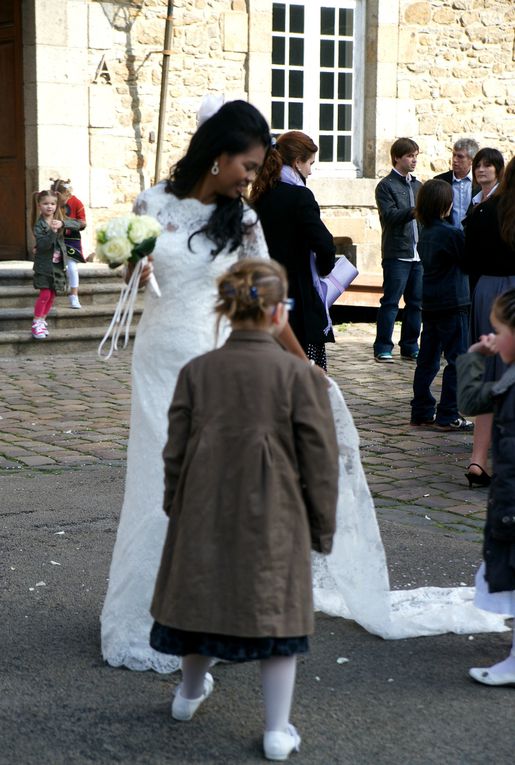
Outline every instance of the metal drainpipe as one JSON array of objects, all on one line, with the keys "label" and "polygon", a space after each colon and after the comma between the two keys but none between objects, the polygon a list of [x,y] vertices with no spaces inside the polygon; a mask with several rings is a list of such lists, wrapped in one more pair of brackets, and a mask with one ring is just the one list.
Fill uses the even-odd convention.
[{"label": "metal drainpipe", "polygon": [[173,0],[168,0],[168,6],[166,19],[162,68],[158,131],[156,150],[155,175],[154,183],[157,183],[160,179],[162,146],[164,134],[166,117],[166,105],[169,75],[169,67],[171,51],[172,30],[173,16]]}]

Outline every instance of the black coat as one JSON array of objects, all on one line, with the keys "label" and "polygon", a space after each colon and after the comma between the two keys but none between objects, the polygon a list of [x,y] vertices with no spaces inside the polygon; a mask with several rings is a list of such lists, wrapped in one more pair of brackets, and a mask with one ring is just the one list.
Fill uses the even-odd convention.
[{"label": "black coat", "polygon": [[[410,198],[408,180],[393,169],[389,175],[382,179],[376,187],[375,196],[382,230],[381,245],[382,259],[413,259],[415,255],[414,226],[413,228],[414,208]],[[412,175],[411,186],[413,191],[414,201],[422,184]]]},{"label": "black coat", "polygon": [[485,576],[490,592],[515,591],[515,365],[511,365],[498,382],[483,382],[485,357],[478,353],[467,353],[457,358],[458,384],[458,409],[465,415],[475,415],[493,412],[492,444],[493,474],[488,499],[483,551],[486,571]]},{"label": "black coat", "polygon": [[478,279],[481,275],[499,276],[508,276],[515,275],[515,252],[501,237],[500,225],[498,213],[499,196],[493,196],[474,207],[464,220],[465,240],[465,259],[467,271]]},{"label": "black coat", "polygon": [[291,326],[301,345],[305,348],[308,343],[318,344],[335,340],[332,332],[325,336],[324,330],[327,325],[327,318],[325,308],[313,285],[310,263],[310,251],[315,252],[318,272],[320,276],[325,276],[333,269],[335,261],[335,248],[333,237],[320,218],[320,209],[311,191],[305,187],[292,185],[281,182],[265,194],[254,205],[260,218],[271,257],[283,265],[287,272],[289,284],[289,296],[295,300],[295,306],[290,315]]},{"label": "black coat", "polygon": [[469,281],[463,269],[464,255],[464,235],[460,229],[443,220],[435,220],[431,226],[423,226],[417,248],[424,269],[422,307],[424,311],[444,311],[466,307],[470,305]]}]

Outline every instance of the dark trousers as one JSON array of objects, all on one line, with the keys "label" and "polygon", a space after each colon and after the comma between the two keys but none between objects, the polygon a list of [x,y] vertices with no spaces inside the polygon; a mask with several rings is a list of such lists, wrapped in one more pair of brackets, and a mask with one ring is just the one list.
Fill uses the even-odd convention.
[{"label": "dark trousers", "polygon": [[440,368],[440,361],[442,352],[447,363],[443,373],[440,401],[436,409],[436,423],[446,425],[459,417],[457,405],[457,379],[455,363],[457,356],[467,351],[468,343],[468,309],[457,309],[451,313],[423,312],[423,324],[419,350],[413,384],[414,397],[411,403],[411,421],[417,423],[431,421],[435,413],[436,401],[431,392],[430,387]]},{"label": "dark trousers", "polygon": [[399,345],[402,355],[410,356],[417,352],[421,323],[422,279],[423,271],[421,261],[404,261],[396,259],[386,259],[382,261],[383,273],[383,294],[377,316],[377,326],[376,337],[373,348],[375,357],[381,353],[392,351],[393,347],[392,335],[401,297],[404,297],[405,306],[403,313]]}]

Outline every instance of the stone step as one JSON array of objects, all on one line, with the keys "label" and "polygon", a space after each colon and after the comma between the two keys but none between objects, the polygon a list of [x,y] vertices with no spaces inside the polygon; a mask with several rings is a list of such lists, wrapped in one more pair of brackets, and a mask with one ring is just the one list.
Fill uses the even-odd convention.
[{"label": "stone step", "polygon": [[[33,269],[31,261],[0,261],[0,287],[25,286],[32,284],[33,276]],[[114,285],[121,285],[122,269],[110,269],[107,265],[94,262],[88,262],[83,264],[79,263],[78,266],[79,278],[81,282],[101,281],[103,283],[110,283]]]},{"label": "stone step", "polygon": [[[91,280],[81,280],[79,287],[79,295],[80,301],[83,306],[97,305],[115,305],[118,299],[123,284],[121,279],[117,279],[114,283],[102,281],[98,282]],[[38,291],[34,289],[31,283],[26,285],[0,286],[0,306],[5,309],[10,308],[22,308],[33,305],[37,297]],[[60,296],[56,300],[66,301],[66,304],[68,299]]]},{"label": "stone step", "polygon": [[[102,305],[85,305],[80,309],[72,309],[68,307],[67,298],[61,298],[62,304],[54,305],[47,318],[48,329],[70,329],[77,326],[79,322],[82,327],[109,327],[114,311],[114,305],[110,304]],[[0,333],[14,331],[24,331],[31,326],[33,315],[33,306],[26,308],[0,308]],[[137,323],[142,307],[139,303],[135,310],[134,319]]]},{"label": "stone step", "polygon": [[[123,285],[121,269],[111,270],[106,265],[95,263],[79,264],[79,296],[82,308],[77,310],[69,307],[67,296],[58,296],[48,318],[49,336],[44,340],[33,340],[31,333],[31,323],[37,292],[32,286],[33,278],[32,261],[6,261],[0,263],[0,357],[47,355],[88,352],[96,350],[110,323]],[[138,299],[129,336],[133,337],[142,309],[143,295]]]},{"label": "stone step", "polygon": [[[45,340],[36,340],[32,338],[29,325],[29,330],[10,332],[0,332],[0,357],[7,357],[22,356],[26,358],[42,355],[57,355],[88,352],[97,350],[107,327],[77,327],[65,329],[54,329]],[[130,338],[129,347],[124,351],[129,352],[136,329],[136,322],[133,322],[130,332]],[[119,344],[119,353],[123,353],[123,338]],[[109,343],[104,346],[104,353],[109,349]]]}]

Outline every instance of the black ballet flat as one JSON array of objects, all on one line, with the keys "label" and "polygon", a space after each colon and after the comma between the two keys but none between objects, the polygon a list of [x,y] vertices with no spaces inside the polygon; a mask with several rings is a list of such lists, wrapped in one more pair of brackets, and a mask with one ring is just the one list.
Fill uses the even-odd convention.
[{"label": "black ballet flat", "polygon": [[[469,483],[469,488],[472,489],[474,485],[482,487],[488,487],[491,482],[491,477],[479,464],[475,463],[471,463],[468,467],[468,472],[464,474]],[[481,473],[474,473],[469,471],[472,466],[478,467],[481,471]]]}]

